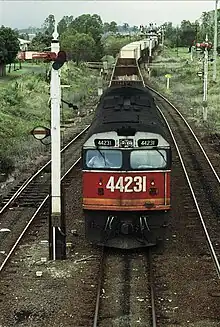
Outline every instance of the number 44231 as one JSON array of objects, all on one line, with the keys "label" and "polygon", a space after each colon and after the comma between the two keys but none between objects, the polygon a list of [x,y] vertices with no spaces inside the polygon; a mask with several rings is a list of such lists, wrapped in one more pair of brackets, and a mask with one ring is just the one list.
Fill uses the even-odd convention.
[{"label": "number 44231", "polygon": [[111,192],[115,192],[115,190],[119,190],[121,192],[127,192],[125,193],[132,192],[146,192],[146,176],[133,176],[135,177],[129,176],[124,176],[126,177],[121,176],[118,178],[113,177],[115,176],[111,176],[108,181],[106,185],[106,189],[109,189]]}]

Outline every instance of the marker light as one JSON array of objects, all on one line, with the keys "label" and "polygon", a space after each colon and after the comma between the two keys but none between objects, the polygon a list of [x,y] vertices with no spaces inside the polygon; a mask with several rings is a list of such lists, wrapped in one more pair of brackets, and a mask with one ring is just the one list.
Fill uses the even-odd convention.
[{"label": "marker light", "polygon": [[154,186],[155,184],[154,180],[151,180],[150,183],[151,186]]}]

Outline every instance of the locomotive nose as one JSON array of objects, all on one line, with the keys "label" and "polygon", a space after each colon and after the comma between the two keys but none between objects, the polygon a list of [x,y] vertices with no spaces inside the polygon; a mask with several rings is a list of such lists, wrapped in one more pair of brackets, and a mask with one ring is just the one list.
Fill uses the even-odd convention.
[{"label": "locomotive nose", "polygon": [[127,235],[133,232],[133,227],[132,223],[129,223],[125,222],[121,224],[121,233],[125,235]]}]

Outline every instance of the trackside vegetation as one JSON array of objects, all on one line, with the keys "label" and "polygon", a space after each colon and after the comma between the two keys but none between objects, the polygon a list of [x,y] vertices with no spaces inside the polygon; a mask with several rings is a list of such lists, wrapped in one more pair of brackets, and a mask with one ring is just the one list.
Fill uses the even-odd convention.
[{"label": "trackside vegetation", "polygon": [[[50,91],[49,84],[45,79],[45,72],[43,73],[34,73],[20,77],[15,80],[6,83],[0,87],[0,140],[1,144],[0,151],[0,173],[5,173],[9,174],[15,169],[23,165],[24,163],[35,159],[42,154],[48,151],[49,147],[41,144],[40,142],[34,139],[30,132],[35,126],[45,126],[50,128],[50,114],[49,93]],[[75,63],[65,63],[61,73],[62,84],[70,85],[70,88],[63,88],[63,99],[79,106],[79,109],[83,107],[88,97],[97,94],[97,79],[96,72],[90,70],[84,66],[76,67]],[[73,111],[73,109],[64,104],[62,111],[62,123],[69,119],[74,119],[78,114],[77,110]]]},{"label": "trackside vegetation", "polygon": [[[179,48],[178,49],[165,48],[163,52],[154,61],[159,67],[152,69],[150,80],[151,83],[169,99],[180,108],[180,109],[188,118],[188,120],[193,121],[198,127],[206,127],[209,133],[220,133],[220,113],[219,109],[220,97],[219,91],[220,75],[220,58],[217,58],[217,76],[216,83],[212,82],[213,66],[211,61],[209,61],[208,88],[208,100],[207,105],[208,117],[207,121],[203,121],[203,77],[199,77],[197,73],[199,72],[203,72],[203,54],[200,52],[194,52],[193,57],[193,61],[191,61],[190,53],[188,53],[188,48]],[[166,84],[165,74],[171,74],[170,87],[167,91]],[[213,57],[210,53],[210,59]]]}]

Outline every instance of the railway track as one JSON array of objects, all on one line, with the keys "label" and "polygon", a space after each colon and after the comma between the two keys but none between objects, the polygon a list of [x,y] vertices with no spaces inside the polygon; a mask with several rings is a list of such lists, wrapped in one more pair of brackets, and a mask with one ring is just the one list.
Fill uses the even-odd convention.
[{"label": "railway track", "polygon": [[[154,275],[152,265],[152,257],[150,249],[146,252],[135,251],[130,253],[124,252],[122,255],[121,252],[103,249],[100,263],[100,267],[97,290],[97,294],[94,318],[93,323],[93,327],[100,327],[117,325],[122,326],[146,326],[157,327],[156,320],[154,282]],[[108,304],[110,300],[112,304]]]},{"label": "railway track", "polygon": [[[50,186],[50,167],[51,161],[49,161],[31,177],[27,180],[8,198],[4,200],[4,204],[1,209],[0,214],[0,221],[2,230],[6,232],[0,232],[0,247],[1,251],[0,258],[0,271],[2,271],[5,265],[29,227],[33,222],[36,217],[44,208],[49,198]],[[76,166],[80,159],[81,145],[86,132],[90,126],[88,126],[71,140],[62,150],[62,158],[63,166],[61,174],[62,175],[62,179]],[[47,222],[48,214],[48,209],[46,209],[46,215],[44,211],[44,218],[41,218],[41,222],[39,226]]]},{"label": "railway track", "polygon": [[[164,119],[168,128],[176,148],[192,196],[194,201],[195,207],[200,219],[206,238],[216,269],[219,279],[220,277],[220,267],[216,253],[217,250],[220,255],[220,245],[218,241],[220,231],[220,227],[216,229],[220,207],[219,203],[220,191],[220,180],[218,173],[215,169],[201,143],[188,123],[179,110],[164,97],[156,91],[149,87],[148,87],[153,93],[158,104],[157,107]],[[215,232],[211,236],[211,230]]]},{"label": "railway track", "polygon": [[203,324],[207,326],[219,326],[216,319],[219,315],[217,308],[220,302],[218,297],[220,272],[219,259],[220,255],[219,236],[220,231],[219,220],[219,200],[220,190],[219,179],[220,169],[218,161],[219,156],[209,148],[204,149],[200,141],[177,108],[156,91],[149,87],[155,98],[157,106],[165,120],[170,134],[170,142],[173,146],[173,164],[171,177],[172,181],[171,193],[172,197],[171,201],[172,207],[170,218],[168,224],[168,232],[161,260],[156,263],[156,270],[161,272],[160,285],[157,292],[156,308],[160,315],[158,326],[176,325],[186,322],[191,322],[199,326]]}]

